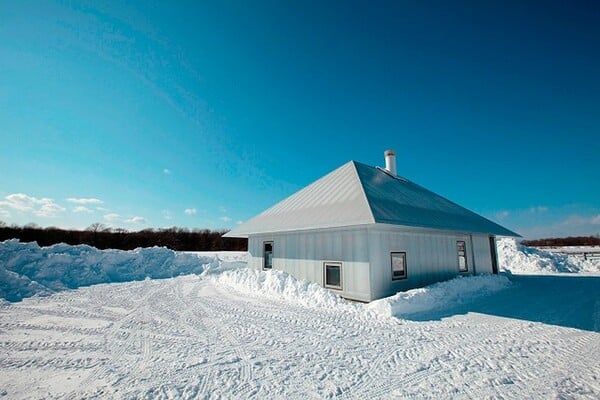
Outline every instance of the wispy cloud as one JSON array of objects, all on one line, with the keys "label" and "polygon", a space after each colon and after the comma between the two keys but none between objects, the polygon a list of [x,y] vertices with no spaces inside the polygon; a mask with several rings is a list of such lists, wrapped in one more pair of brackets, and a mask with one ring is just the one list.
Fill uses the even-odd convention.
[{"label": "wispy cloud", "polygon": [[54,202],[54,200],[49,198],[38,198],[21,193],[17,193],[15,194],[11,194],[5,197],[5,200],[0,201],[0,209],[4,210],[4,215],[9,211],[5,209],[10,209],[24,213],[31,213],[37,216],[44,217],[53,217],[66,210],[64,207]]},{"label": "wispy cloud", "polygon": [[530,213],[535,214],[543,213],[548,211],[548,207],[542,206],[533,206],[535,207],[530,207],[529,210]]},{"label": "wispy cloud", "polygon": [[230,222],[232,219],[230,217],[226,216],[222,216],[221,218],[220,216],[220,220],[224,221],[225,222]]},{"label": "wispy cloud", "polygon": [[101,200],[96,198],[66,198],[67,202],[84,205],[96,205],[105,203]]},{"label": "wispy cloud", "polygon": [[108,221],[109,222],[114,222],[118,221],[121,217],[119,214],[115,213],[108,213],[110,214],[106,214],[103,216],[104,220]]},{"label": "wispy cloud", "polygon": [[171,220],[172,219],[172,215],[170,211],[168,210],[163,210],[162,212],[163,218],[167,220]]},{"label": "wispy cloud", "polygon": [[124,220],[125,223],[134,224],[146,224],[147,222],[147,220],[143,217],[139,216],[135,216]]},{"label": "wispy cloud", "polygon": [[575,226],[573,227],[588,225],[600,225],[600,214],[592,216],[572,215],[561,223],[561,225],[570,226]]},{"label": "wispy cloud", "polygon": [[184,212],[187,215],[195,215],[197,212],[198,211],[194,208],[187,208],[189,209],[185,209]]},{"label": "wispy cloud", "polygon": [[94,213],[94,210],[88,208],[84,206],[78,206],[72,209],[74,210],[71,210],[75,213]]},{"label": "wispy cloud", "polygon": [[502,220],[506,218],[510,215],[510,212],[505,210],[498,212],[493,216],[497,219],[500,220]]},{"label": "wispy cloud", "polygon": [[163,174],[168,175],[172,174],[171,173],[171,170],[166,168],[164,169],[163,170]]}]

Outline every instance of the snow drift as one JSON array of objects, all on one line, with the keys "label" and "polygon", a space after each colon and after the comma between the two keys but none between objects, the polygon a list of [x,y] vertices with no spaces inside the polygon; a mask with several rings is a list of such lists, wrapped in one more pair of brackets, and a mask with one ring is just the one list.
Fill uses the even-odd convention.
[{"label": "snow drift", "polygon": [[35,295],[45,295],[57,291],[102,283],[134,281],[149,278],[166,278],[186,274],[198,274],[222,268],[222,263],[216,255],[209,256],[196,253],[175,252],[165,248],[139,248],[133,251],[111,250],[99,250],[91,246],[59,244],[42,248],[35,243],[24,243],[14,239],[0,243],[0,297],[14,302]]},{"label": "snow drift", "polygon": [[433,310],[445,307],[449,304],[458,305],[470,302],[479,297],[485,296],[507,288],[511,286],[511,282],[506,276],[498,275],[480,275],[482,276],[460,277],[447,281],[434,284],[423,288],[419,288],[397,293],[396,295],[369,303],[368,307],[379,314],[388,316],[401,317],[420,312]]},{"label": "snow drift", "polygon": [[312,307],[331,307],[349,303],[332,292],[321,287],[320,285],[303,280],[299,280],[286,272],[274,270],[270,271],[259,271],[247,268],[237,270],[227,271],[211,277],[217,285],[221,286],[230,287],[240,292],[259,293],[263,296],[291,301]]},{"label": "snow drift", "polygon": [[[135,281],[150,278],[167,278],[185,274],[203,274],[218,272],[213,279],[219,285],[232,287],[240,291],[293,301],[309,306],[330,307],[348,303],[332,292],[324,289],[317,284],[299,280],[281,271],[256,271],[245,268],[245,253],[239,252],[207,253],[195,253],[177,252],[164,248],[139,248],[133,251],[111,250],[99,250],[91,246],[59,244],[42,248],[35,243],[23,243],[14,239],[0,243],[0,298],[15,302],[36,295],[46,295],[57,291],[102,283]],[[404,315],[438,307],[441,302],[465,301],[466,296],[482,295],[490,291],[499,290],[508,283],[507,277],[478,277],[458,279],[398,294],[373,305],[372,309],[387,315]],[[498,243],[499,264],[502,270],[515,274],[600,272],[600,263],[534,249],[517,244],[513,239],[500,239]]]},{"label": "snow drift", "polygon": [[562,273],[578,273],[583,272],[600,273],[600,263],[590,260],[586,260],[573,256],[554,253],[525,246],[517,243],[514,239],[506,238],[498,240],[497,244],[499,263],[501,269],[516,274]]}]

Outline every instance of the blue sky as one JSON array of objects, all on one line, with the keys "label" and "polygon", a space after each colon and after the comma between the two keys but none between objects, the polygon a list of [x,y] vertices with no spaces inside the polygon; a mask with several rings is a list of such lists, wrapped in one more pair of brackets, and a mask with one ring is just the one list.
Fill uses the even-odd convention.
[{"label": "blue sky", "polygon": [[187,1],[142,1],[136,2],[23,0],[0,3],[0,220],[9,223],[84,228],[94,222],[135,230],[151,227],[229,228],[248,219],[351,159],[371,165],[382,165],[385,148],[396,149],[398,173],[529,238],[600,233],[600,25],[600,3],[589,1],[556,2],[468,1],[459,2]]}]

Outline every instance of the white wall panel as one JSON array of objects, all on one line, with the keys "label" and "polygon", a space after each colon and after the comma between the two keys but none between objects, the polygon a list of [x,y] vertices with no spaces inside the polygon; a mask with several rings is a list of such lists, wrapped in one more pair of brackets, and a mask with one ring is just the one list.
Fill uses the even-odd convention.
[{"label": "white wall panel", "polygon": [[473,249],[476,266],[476,271],[478,274],[487,273],[492,273],[492,266],[491,251],[489,241],[489,237],[486,235],[473,235]]},{"label": "white wall panel", "polygon": [[[286,271],[299,279],[303,279],[323,285],[323,261],[342,261],[342,286],[341,295],[348,298],[365,301],[383,297],[402,291],[453,278],[459,274],[466,275],[476,273],[491,273],[491,262],[488,235],[469,235],[457,233],[413,230],[382,224],[348,228],[254,235],[249,238],[249,267],[261,269],[263,264],[262,254],[264,241],[273,241],[274,258],[273,263],[275,269]],[[390,252],[405,252],[407,264],[407,279],[392,281]],[[458,263],[457,244],[459,240],[465,241],[468,266],[468,272],[459,273]]]},{"label": "white wall panel", "polygon": [[264,235],[252,235],[249,239],[249,251],[251,255],[250,267],[262,269],[262,242],[273,240],[274,259],[273,264],[275,269],[285,271],[293,275],[298,279],[304,279],[324,286],[324,261],[331,261],[342,262],[342,289],[339,293],[345,297],[363,301],[370,301],[370,295],[368,253],[366,244],[367,238],[367,228],[360,228],[293,232]]},{"label": "white wall panel", "polygon": [[[458,266],[457,241],[462,240],[466,243],[469,268],[463,275],[473,274],[473,260],[471,256],[471,243],[468,235],[445,233],[408,231],[403,229],[377,225],[369,229],[369,236],[371,271],[371,286],[373,298],[378,298],[388,296],[397,292],[427,285],[435,282],[449,279],[460,274]],[[391,252],[406,252],[407,268],[407,279],[392,281],[391,276],[391,265],[390,256]]]}]

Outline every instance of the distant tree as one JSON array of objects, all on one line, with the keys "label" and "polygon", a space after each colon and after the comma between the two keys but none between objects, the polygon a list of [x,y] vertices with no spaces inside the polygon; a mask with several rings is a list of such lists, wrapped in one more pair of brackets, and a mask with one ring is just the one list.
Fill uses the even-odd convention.
[{"label": "distant tree", "polygon": [[65,230],[55,227],[41,228],[34,224],[29,224],[23,228],[13,224],[9,226],[4,225],[0,226],[0,241],[15,238],[25,242],[36,241],[41,247],[63,242],[74,245],[79,244],[88,244],[101,249],[111,248],[129,250],[139,247],[164,246],[174,250],[187,251],[206,251],[213,250],[234,251],[245,251],[247,247],[247,239],[225,238],[221,237],[226,231],[211,231],[207,229],[193,229],[173,227],[155,230],[150,228],[135,232],[130,232],[121,228],[110,229],[104,224],[98,222],[91,225],[84,230]]},{"label": "distant tree", "polygon": [[89,231],[94,232],[98,232],[106,230],[108,227],[108,226],[99,222],[95,222],[87,227],[86,230]]}]

